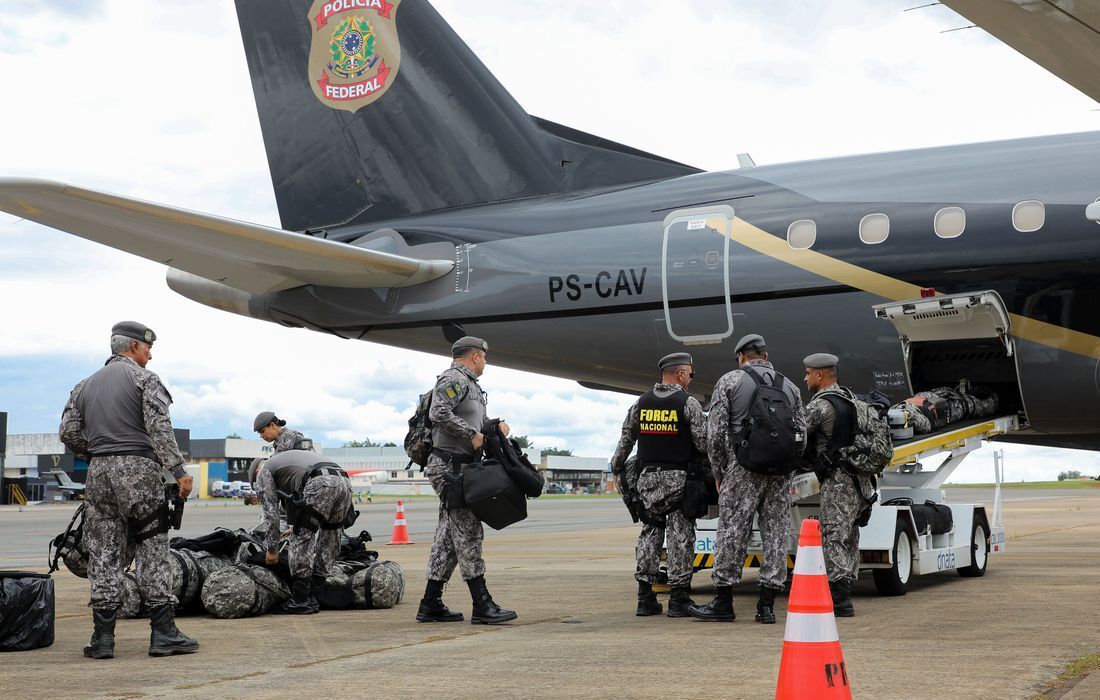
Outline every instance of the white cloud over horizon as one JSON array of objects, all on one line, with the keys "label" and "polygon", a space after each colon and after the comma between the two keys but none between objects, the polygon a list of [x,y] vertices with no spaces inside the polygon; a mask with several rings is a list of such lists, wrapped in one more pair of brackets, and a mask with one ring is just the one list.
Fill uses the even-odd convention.
[{"label": "white cloud over horizon", "polygon": [[[903,13],[908,2],[845,0],[820,5],[693,0],[674,6],[654,0],[478,2],[435,0],[436,7],[529,113],[708,170],[735,167],[738,152],[750,152],[759,164],[1092,129],[1100,125],[1096,104],[979,30],[939,34],[967,23],[943,7]],[[52,2],[26,14],[21,3],[0,2],[0,176],[41,177],[262,224],[279,223],[233,4],[215,0],[165,4],[105,0],[97,3]],[[205,438],[247,432],[256,411],[270,408],[327,444],[368,437],[399,442],[413,403],[447,364],[446,358],[285,328],[208,309],[176,295],[164,285],[164,267],[0,212],[0,302],[5,326],[0,336],[0,367],[42,366],[29,360],[53,359],[68,371],[95,367],[106,355],[106,330],[124,317],[143,321],[159,332],[152,365],[175,394],[174,419],[179,426],[199,426]],[[629,397],[582,389],[573,382],[489,366],[484,379],[492,409],[540,446],[572,447],[579,455],[610,455]],[[13,432],[53,429],[70,386],[83,376],[41,375],[53,406],[22,415],[22,401],[0,370],[0,409],[10,412]],[[1100,470],[1095,454],[1008,445],[1009,477],[1050,478],[1066,468]],[[987,448],[957,473],[955,481],[990,481],[992,459]],[[692,110],[692,128],[678,128],[685,104],[707,106]]]}]

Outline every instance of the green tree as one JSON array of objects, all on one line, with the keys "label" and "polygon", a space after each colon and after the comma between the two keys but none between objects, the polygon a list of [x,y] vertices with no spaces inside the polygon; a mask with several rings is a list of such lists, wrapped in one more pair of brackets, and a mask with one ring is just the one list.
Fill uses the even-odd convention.
[{"label": "green tree", "polygon": [[382,446],[378,443],[371,441],[369,437],[367,437],[362,441],[348,441],[343,443],[342,447],[347,448],[354,448],[377,447]]},{"label": "green tree", "polygon": [[241,435],[237,434],[239,433],[234,432],[226,436],[226,439],[242,439]]},{"label": "green tree", "polygon": [[526,435],[512,435],[511,438],[515,440],[520,447],[525,449],[529,449],[533,448],[533,444]]},{"label": "green tree", "polygon": [[544,456],[572,456],[572,449],[556,448],[550,447],[552,448],[546,448],[541,450]]}]

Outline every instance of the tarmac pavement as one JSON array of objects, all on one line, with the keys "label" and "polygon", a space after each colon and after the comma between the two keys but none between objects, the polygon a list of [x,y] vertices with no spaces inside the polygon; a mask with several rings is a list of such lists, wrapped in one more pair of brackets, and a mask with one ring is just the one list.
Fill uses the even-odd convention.
[{"label": "tarmac pavement", "polygon": [[[401,563],[409,579],[406,600],[392,610],[328,611],[304,618],[272,615],[249,619],[179,618],[180,628],[201,641],[198,654],[160,659],[147,657],[148,621],[120,620],[115,660],[85,660],[80,652],[91,631],[87,583],[63,570],[57,573],[56,643],[48,649],[0,655],[0,697],[267,697],[382,694],[386,697],[704,697],[757,698],[773,696],[784,630],[786,599],[777,601],[778,625],[754,624],[755,574],[735,590],[736,623],[634,617],[633,545],[637,526],[623,526],[626,514],[617,500],[535,500],[525,525],[490,534],[486,547],[489,587],[500,604],[517,609],[519,620],[496,628],[457,623],[416,624],[414,620],[436,507],[433,501],[412,501],[406,509],[415,546],[385,546],[392,524],[393,504],[368,505],[361,523],[377,536],[381,556]],[[1100,630],[1093,600],[1100,571],[1100,496],[1090,491],[1005,492],[1008,552],[992,557],[986,577],[967,580],[949,572],[915,579],[908,595],[896,599],[878,596],[867,574],[854,587],[857,617],[837,621],[849,675],[856,698],[1028,698],[1041,691],[1071,660],[1100,651]],[[72,507],[44,506],[37,509],[0,509],[0,568],[41,568],[45,542],[67,524]],[[252,507],[196,508],[188,507],[191,535],[210,531],[212,523],[233,527],[250,525],[258,515]],[[457,577],[445,593],[445,602],[469,616],[469,595]],[[693,595],[702,602],[714,593],[707,572],[697,575]],[[982,500],[988,495],[969,488],[949,493],[949,501]],[[1078,693],[1097,686],[1091,676],[1072,689]]]}]

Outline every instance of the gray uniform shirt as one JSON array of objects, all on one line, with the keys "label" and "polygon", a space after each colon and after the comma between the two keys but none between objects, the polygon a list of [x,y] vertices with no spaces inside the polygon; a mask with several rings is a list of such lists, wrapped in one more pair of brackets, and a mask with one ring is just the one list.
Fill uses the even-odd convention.
[{"label": "gray uniform shirt", "polygon": [[60,438],[75,454],[82,456],[104,455],[151,450],[162,466],[172,471],[174,478],[185,476],[184,461],[173,432],[169,411],[172,398],[156,374],[141,367],[130,358],[114,354],[100,370],[74,387],[62,415]]},{"label": "gray uniform shirt", "polygon": [[438,377],[433,394],[429,416],[432,422],[432,441],[434,447],[451,453],[474,456],[472,441],[474,434],[485,431],[487,420],[487,398],[473,372],[458,362],[453,362],[450,368]]}]

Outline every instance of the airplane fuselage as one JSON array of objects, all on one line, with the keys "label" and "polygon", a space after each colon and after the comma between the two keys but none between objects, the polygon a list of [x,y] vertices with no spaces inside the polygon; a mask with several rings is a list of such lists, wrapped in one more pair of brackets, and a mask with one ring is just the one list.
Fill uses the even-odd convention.
[{"label": "airplane fuselage", "polygon": [[[431,213],[327,232],[328,238],[352,243],[380,228],[395,228],[411,245],[443,240],[455,244],[455,272],[433,282],[401,289],[361,290],[312,286],[251,298],[249,313],[260,318],[428,352],[445,352],[449,340],[470,333],[490,340],[493,363],[628,391],[642,391],[654,382],[657,357],[686,347],[677,337],[711,337],[703,344],[686,341],[697,362],[693,392],[705,398],[721,375],[735,367],[732,345],[745,332],[764,334],[777,369],[800,382],[803,355],[823,351],[839,355],[841,381],[859,391],[878,389],[896,398],[909,393],[899,339],[893,327],[872,315],[872,304],[917,296],[922,287],[945,293],[993,289],[1011,311],[1022,400],[1034,433],[1077,436],[1086,445],[1100,424],[1100,226],[1084,217],[1085,207],[1099,195],[1100,132],[1013,141],[824,160],[687,176],[633,187],[518,200]],[[693,236],[683,225],[666,240],[666,222],[686,210],[704,218],[732,208],[730,228]],[[941,238],[933,228],[937,212],[953,206],[965,212],[965,229],[955,238]],[[1042,227],[1027,233],[1014,226],[1014,209],[1021,202],[1041,202]],[[879,213],[888,217],[888,236],[878,244],[861,241],[861,220]],[[795,221],[812,221],[817,237],[807,250],[795,250],[785,240]]]}]

